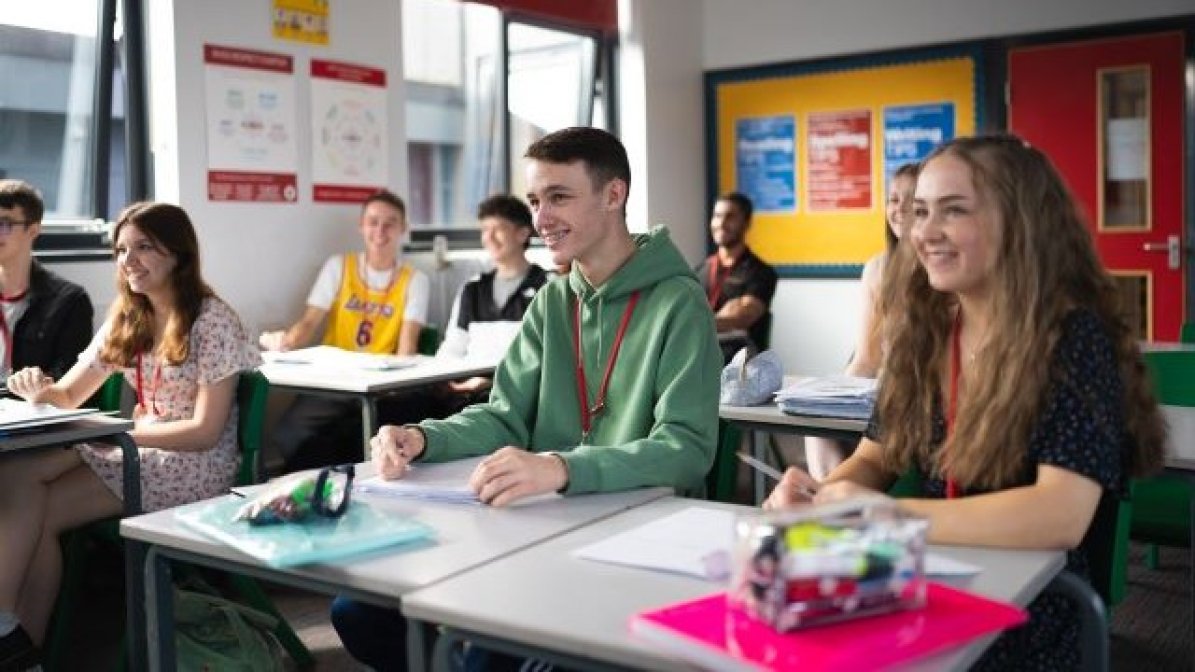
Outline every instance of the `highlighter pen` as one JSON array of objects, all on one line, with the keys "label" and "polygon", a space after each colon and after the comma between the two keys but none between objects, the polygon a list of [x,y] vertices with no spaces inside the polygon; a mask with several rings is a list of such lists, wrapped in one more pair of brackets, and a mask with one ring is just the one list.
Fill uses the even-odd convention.
[{"label": "highlighter pen", "polygon": [[[740,452],[735,454],[740,460],[758,471],[778,482],[784,478],[782,472],[767,464],[745,453]],[[796,486],[797,494],[811,499],[816,495],[816,491],[801,485]]]}]

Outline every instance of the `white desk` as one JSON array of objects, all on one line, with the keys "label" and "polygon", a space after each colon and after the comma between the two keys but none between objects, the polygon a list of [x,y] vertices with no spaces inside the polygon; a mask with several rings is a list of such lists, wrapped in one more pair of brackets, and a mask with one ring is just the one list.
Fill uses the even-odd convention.
[{"label": "white desk", "polygon": [[274,362],[266,363],[259,368],[272,387],[310,395],[333,397],[347,397],[359,400],[362,415],[364,459],[369,460],[368,448],[369,440],[378,429],[376,398],[402,390],[440,382],[492,374],[497,365],[495,361],[417,356],[418,364],[406,368],[390,370],[371,370],[359,368],[329,366],[321,364]]},{"label": "white desk", "polygon": [[[696,668],[631,635],[627,625],[632,614],[722,590],[720,584],[668,573],[605,564],[571,557],[573,550],[693,505],[754,512],[754,508],[669,497],[639,506],[411,594],[403,600],[403,613],[413,622],[436,623],[447,627],[436,647],[437,665],[456,639],[464,638],[511,653],[532,654],[571,668],[624,667],[663,670],[691,671]],[[960,586],[996,599],[1027,605],[1063,567],[1064,555],[1059,552],[1034,552],[948,547],[935,547],[933,551],[984,567],[984,572]],[[963,647],[921,662],[916,670],[962,670],[977,659],[996,636],[990,636]]]},{"label": "white desk", "polygon": [[[740,406],[720,405],[719,418],[750,432],[753,457],[766,461],[764,445],[758,433],[776,433],[829,438],[856,444],[867,427],[867,419],[846,419],[786,414],[774,403],[757,406]],[[753,475],[755,502],[760,503],[766,495],[766,482],[763,474],[757,471]]]},{"label": "white desk", "polygon": [[[172,511],[163,511],[123,520],[120,534],[148,546],[142,578],[145,582],[150,670],[173,669],[174,663],[170,558],[329,594],[345,594],[364,601],[397,609],[404,595],[608,516],[670,494],[668,488],[651,488],[625,492],[565,497],[502,509],[474,505],[371,499],[377,505],[428,524],[436,530],[436,540],[391,548],[335,562],[285,569],[273,569],[225,545],[178,525]],[[408,628],[413,669],[422,669],[426,643],[421,627]]]}]

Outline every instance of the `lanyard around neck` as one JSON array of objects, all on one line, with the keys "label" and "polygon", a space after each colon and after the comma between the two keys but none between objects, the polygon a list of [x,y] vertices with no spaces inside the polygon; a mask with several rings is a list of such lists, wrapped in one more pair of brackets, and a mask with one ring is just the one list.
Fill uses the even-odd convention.
[{"label": "lanyard around neck", "polygon": [[712,259],[709,272],[707,298],[711,309],[717,309],[717,304],[721,297],[723,286],[726,279],[737,265],[742,257],[742,254],[732,262],[730,266],[723,266],[719,257],[715,254]]},{"label": "lanyard around neck", "polygon": [[[951,333],[951,351],[949,381],[949,396],[946,411],[946,440],[944,444],[948,443],[953,431],[957,413],[959,390],[959,381],[961,366],[961,339],[962,313],[960,309],[956,314]],[[946,479],[946,496],[950,499],[960,496],[960,489],[957,483],[944,472]]]},{"label": "lanyard around neck", "polygon": [[142,372],[143,364],[143,357],[142,353],[137,353],[136,384],[137,402],[143,412],[149,411],[153,416],[158,416],[159,412],[156,403],[156,394],[160,386],[161,376],[161,365],[155,361],[154,366],[154,373],[152,377],[152,388],[148,390],[148,394],[150,401],[148,408],[145,403],[146,394],[143,387],[143,376]]},{"label": "lanyard around neck", "polygon": [[597,399],[593,406],[589,406],[587,383],[584,364],[580,325],[581,321],[581,301],[575,298],[573,321],[573,332],[576,362],[576,372],[582,429],[582,444],[588,439],[594,419],[604,410],[610,378],[632,315],[641,293],[635,291],[630,296],[613,343],[600,386]]},{"label": "lanyard around neck", "polygon": [[[4,371],[5,375],[13,373],[12,369],[13,351],[13,336],[12,329],[9,325],[3,309],[0,306],[0,335],[3,339],[5,348],[4,361]],[[26,297],[28,290],[26,289],[18,294],[10,296],[0,294],[0,302],[9,304],[16,303],[22,300]]]}]

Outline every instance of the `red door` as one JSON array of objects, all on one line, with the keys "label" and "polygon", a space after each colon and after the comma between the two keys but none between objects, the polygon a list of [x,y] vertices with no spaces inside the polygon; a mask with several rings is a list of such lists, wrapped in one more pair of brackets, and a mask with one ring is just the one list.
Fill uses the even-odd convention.
[{"label": "red door", "polygon": [[1101,259],[1119,282],[1123,304],[1143,339],[1177,342],[1184,312],[1183,170],[1183,35],[1179,31],[1012,49],[1009,55],[1009,128],[1049,155],[1086,211]]}]

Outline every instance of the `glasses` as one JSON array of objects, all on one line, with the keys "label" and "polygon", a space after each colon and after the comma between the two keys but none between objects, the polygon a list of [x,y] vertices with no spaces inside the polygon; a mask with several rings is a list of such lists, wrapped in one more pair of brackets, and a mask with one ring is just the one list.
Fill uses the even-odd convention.
[{"label": "glasses", "polygon": [[312,509],[316,514],[329,518],[336,518],[343,515],[349,504],[355,472],[353,463],[322,468],[319,472],[312,497],[311,504]]},{"label": "glasses", "polygon": [[0,217],[0,235],[9,235],[18,226],[25,227],[32,223],[30,220],[20,220],[2,217]]}]

